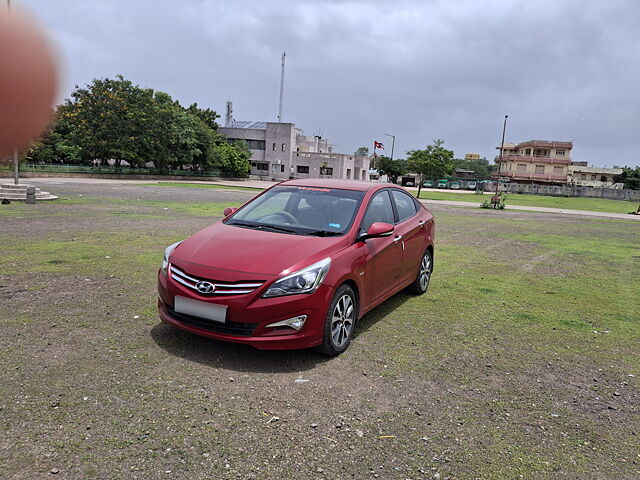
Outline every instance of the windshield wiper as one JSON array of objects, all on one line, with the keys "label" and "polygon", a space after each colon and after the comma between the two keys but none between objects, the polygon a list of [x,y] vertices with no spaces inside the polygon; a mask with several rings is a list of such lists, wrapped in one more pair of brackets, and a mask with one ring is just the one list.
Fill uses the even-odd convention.
[{"label": "windshield wiper", "polygon": [[315,230],[317,231],[306,232],[306,234],[311,235],[323,237],[328,236],[338,236],[342,235],[342,232],[331,231],[327,230]]},{"label": "windshield wiper", "polygon": [[267,229],[287,233],[292,233],[297,234],[298,232],[294,230],[270,224],[254,223],[250,223],[238,221],[228,222],[229,225],[234,225],[242,227],[250,228],[254,229],[263,230]]},{"label": "windshield wiper", "polygon": [[255,226],[255,228],[260,229],[270,229],[286,233],[289,233],[298,234],[298,232],[294,230],[270,224],[259,224]]},{"label": "windshield wiper", "polygon": [[260,226],[259,224],[242,222],[240,221],[228,221],[227,224],[241,227],[252,228],[259,228]]}]

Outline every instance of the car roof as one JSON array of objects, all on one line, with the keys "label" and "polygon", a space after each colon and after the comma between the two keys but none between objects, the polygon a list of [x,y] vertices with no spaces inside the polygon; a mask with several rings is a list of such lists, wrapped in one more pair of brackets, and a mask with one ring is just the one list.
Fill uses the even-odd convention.
[{"label": "car roof", "polygon": [[290,180],[282,182],[277,185],[288,186],[295,186],[318,187],[342,189],[352,190],[365,191],[381,187],[398,187],[397,185],[386,183],[377,183],[364,181],[348,180],[322,179],[316,179],[311,178],[307,179],[302,179]]}]

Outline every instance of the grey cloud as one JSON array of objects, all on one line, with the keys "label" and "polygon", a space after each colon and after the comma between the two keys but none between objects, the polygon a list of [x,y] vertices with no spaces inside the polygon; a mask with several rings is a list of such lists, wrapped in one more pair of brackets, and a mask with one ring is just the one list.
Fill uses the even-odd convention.
[{"label": "grey cloud", "polygon": [[185,1],[179,2],[71,0],[47,1],[24,1],[49,28],[65,59],[67,71],[62,97],[67,96],[75,83],[85,84],[95,77],[122,74],[138,84],[166,91],[184,103],[196,102],[223,112],[226,99],[232,98],[237,119],[274,120],[277,113],[280,54],[287,50],[285,117],[310,133],[321,132],[347,153],[376,139],[388,143],[384,133],[397,135],[396,156],[442,137],[458,157],[472,151],[492,158],[500,137],[503,115],[509,113],[508,139],[515,141],[537,138],[575,141],[574,159],[599,164],[639,164],[633,153],[638,150],[640,140],[635,133],[638,122],[640,51],[640,4],[633,1],[419,1]]}]

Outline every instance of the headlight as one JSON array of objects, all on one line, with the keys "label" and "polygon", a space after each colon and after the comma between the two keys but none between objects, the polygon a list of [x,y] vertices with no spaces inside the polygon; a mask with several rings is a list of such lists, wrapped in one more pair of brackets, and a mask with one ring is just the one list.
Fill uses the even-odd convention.
[{"label": "headlight", "polygon": [[169,257],[172,252],[181,242],[176,242],[165,249],[162,265],[162,271],[165,276],[167,276],[167,270],[169,262]]},{"label": "headlight", "polygon": [[315,292],[321,284],[327,273],[332,260],[328,257],[308,267],[291,274],[275,282],[266,292],[262,297],[265,298],[297,294],[309,294]]}]

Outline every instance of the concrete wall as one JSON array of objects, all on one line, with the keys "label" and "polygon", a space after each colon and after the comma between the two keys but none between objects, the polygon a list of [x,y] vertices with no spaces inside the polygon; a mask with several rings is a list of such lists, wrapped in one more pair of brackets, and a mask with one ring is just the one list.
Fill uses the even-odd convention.
[{"label": "concrete wall", "polygon": [[331,153],[334,151],[333,150],[327,139],[323,139],[317,136],[305,136],[301,134],[296,134],[296,151],[303,152]]},{"label": "concrete wall", "polygon": [[[526,173],[539,173],[551,175],[567,176],[568,171],[568,165],[564,164],[549,164],[542,161],[531,163],[523,160],[522,162],[514,161],[505,161],[501,171],[508,171]],[[518,164],[525,165],[525,170],[518,170]],[[538,172],[536,167],[541,167],[544,171]]]},{"label": "concrete wall", "polygon": [[[368,180],[367,175],[369,167],[369,157],[364,157],[344,154],[332,153],[296,152],[293,158],[295,167],[293,175],[297,178],[329,178],[359,180]],[[332,176],[320,174],[323,167],[333,168]],[[298,166],[309,167],[309,173],[298,173]]]},{"label": "concrete wall", "polygon": [[[235,138],[247,140],[261,140],[265,142],[265,150],[251,150],[251,164],[250,175],[267,180],[285,180],[291,178],[329,178],[363,180],[368,182],[369,157],[365,157],[348,154],[335,153],[327,139],[323,139],[316,136],[304,136],[302,131],[290,123],[266,122],[266,129],[227,127],[220,127],[219,132],[229,138]],[[322,167],[332,168],[332,175],[323,175],[321,171]],[[309,167],[308,173],[302,173],[298,171],[298,166]]]},{"label": "concrete wall", "polygon": [[[569,168],[569,181],[579,186],[604,187],[609,187],[614,184],[616,176],[622,174],[623,170],[619,168],[594,167],[590,167],[583,165],[572,164]],[[603,176],[607,180],[602,181]]]},{"label": "concrete wall", "polygon": [[[291,168],[292,162],[292,153],[295,149],[296,127],[291,123],[267,122],[266,129],[258,129],[223,127],[219,127],[219,132],[229,138],[233,138],[249,140],[264,140],[266,150],[250,149],[251,155],[250,161],[251,165],[250,174],[266,179],[287,180],[292,174]],[[267,169],[259,169],[259,164]]]},{"label": "concrete wall", "polygon": [[[555,196],[601,198],[619,200],[640,201],[640,190],[603,188],[599,188],[572,186],[518,184],[514,183],[502,184],[501,182],[499,189],[500,192],[517,193],[534,194]],[[484,191],[495,191],[495,182],[484,182]]]},{"label": "concrete wall", "polygon": [[267,122],[265,160],[270,163],[269,177],[280,180],[287,180],[292,174],[291,170],[293,154],[295,151],[295,126],[291,123]]}]

